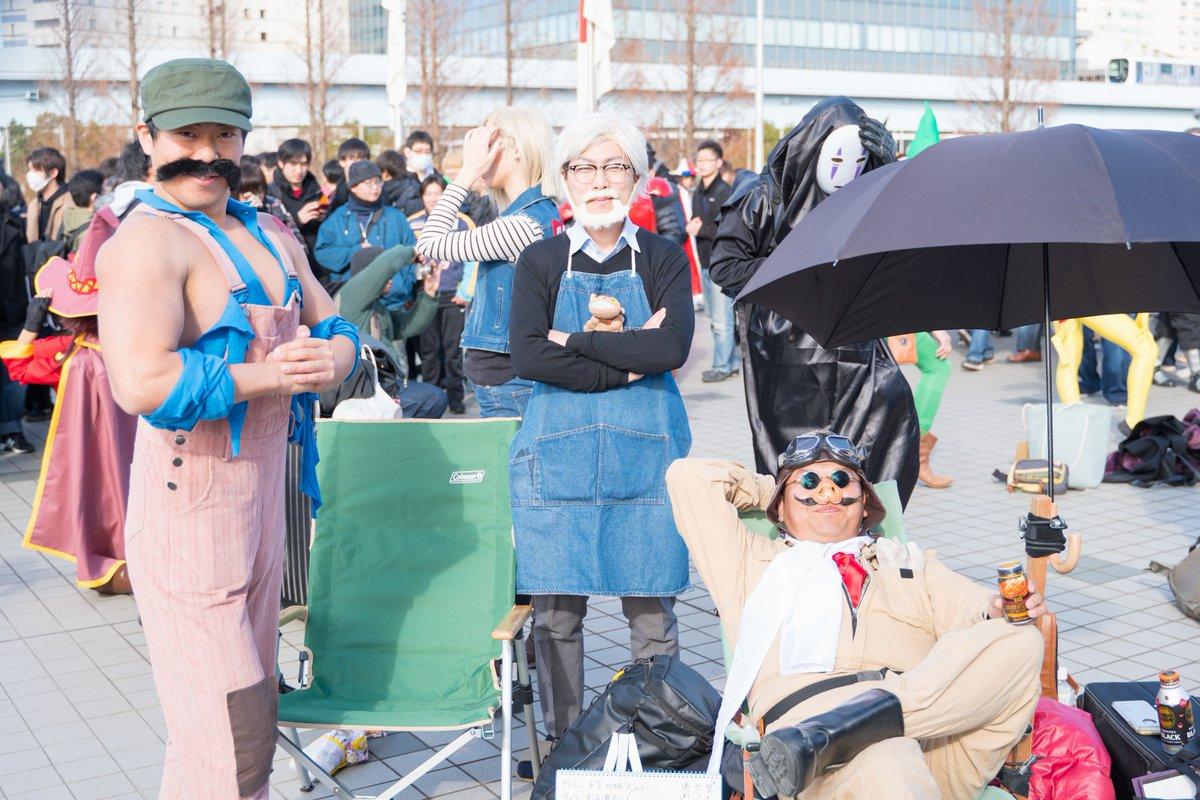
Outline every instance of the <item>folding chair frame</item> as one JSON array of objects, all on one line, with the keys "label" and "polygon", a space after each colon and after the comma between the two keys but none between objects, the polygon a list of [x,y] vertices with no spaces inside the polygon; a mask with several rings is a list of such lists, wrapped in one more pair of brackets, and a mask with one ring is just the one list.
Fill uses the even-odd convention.
[{"label": "folding chair frame", "polygon": [[[529,736],[529,753],[536,781],[540,763],[530,675],[524,647],[514,644],[522,641],[522,629],[532,614],[532,608],[526,604],[513,607],[491,634],[492,638],[502,643],[500,665],[501,768],[500,772],[501,800],[512,800],[512,755],[513,675],[514,653],[526,728]],[[476,738],[491,739],[494,735],[494,719],[484,725],[471,726],[389,787],[380,795],[360,795],[322,768],[304,753],[297,726],[280,726],[278,745],[292,756],[302,792],[312,791],[314,779],[326,785],[338,800],[391,800]],[[303,611],[293,607],[284,612],[281,623],[307,616]]]}]

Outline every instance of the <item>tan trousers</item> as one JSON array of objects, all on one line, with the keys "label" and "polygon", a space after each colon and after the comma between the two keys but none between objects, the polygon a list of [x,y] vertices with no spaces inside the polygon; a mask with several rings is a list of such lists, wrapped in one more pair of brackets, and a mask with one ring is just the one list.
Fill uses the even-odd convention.
[{"label": "tan trousers", "polygon": [[943,634],[921,662],[905,674],[888,674],[883,681],[862,683],[825,692],[794,708],[772,728],[786,727],[828,710],[870,688],[882,688],[899,696],[904,714],[905,737],[885,740],[868,748],[844,766],[821,777],[800,796],[801,800],[976,800],[985,785],[997,774],[1009,750],[1021,737],[1031,721],[1040,692],[1039,676],[1043,655],[1043,639],[1034,626],[1012,626],[1002,620],[993,620]]}]

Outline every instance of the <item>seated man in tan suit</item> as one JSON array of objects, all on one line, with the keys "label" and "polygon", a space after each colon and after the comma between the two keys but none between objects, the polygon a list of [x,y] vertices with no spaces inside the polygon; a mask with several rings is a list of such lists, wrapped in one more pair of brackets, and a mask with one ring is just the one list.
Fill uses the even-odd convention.
[{"label": "seated man in tan suit", "polygon": [[[733,654],[716,739],[745,699],[751,721],[765,723],[766,734],[749,765],[759,796],[799,796],[804,800],[865,798],[975,800],[1031,721],[1038,696],[1043,643],[1035,625],[1015,626],[1005,622],[998,592],[951,572],[930,552],[867,533],[885,517],[884,507],[865,477],[861,453],[848,438],[818,431],[797,437],[782,458],[778,479],[755,474],[736,462],[693,459],[675,460],[666,474],[676,524],[715,603]],[[782,533],[775,541],[751,533],[739,519],[739,511],[764,510]],[[1027,604],[1033,617],[1046,613],[1040,595],[1030,594]],[[713,764],[720,761],[720,747],[714,747]]]}]

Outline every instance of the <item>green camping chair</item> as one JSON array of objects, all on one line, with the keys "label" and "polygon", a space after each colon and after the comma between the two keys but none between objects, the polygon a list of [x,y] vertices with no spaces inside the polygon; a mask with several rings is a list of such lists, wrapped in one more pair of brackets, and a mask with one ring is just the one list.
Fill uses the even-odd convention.
[{"label": "green camping chair", "polygon": [[[279,698],[280,745],[294,758],[303,787],[316,777],[341,800],[362,799],[305,755],[296,729],[361,729],[392,731],[463,731],[453,740],[374,799],[391,799],[476,737],[492,739],[497,711],[502,719],[500,764],[501,800],[511,798],[513,682],[513,644],[531,613],[529,606],[514,606],[515,570],[507,463],[509,444],[519,424],[515,419],[467,421],[323,421],[317,426],[321,457],[318,472],[324,500],[311,546],[307,614],[301,669],[311,654],[311,680]],[[514,648],[532,754],[536,749],[532,699],[524,647]]]}]

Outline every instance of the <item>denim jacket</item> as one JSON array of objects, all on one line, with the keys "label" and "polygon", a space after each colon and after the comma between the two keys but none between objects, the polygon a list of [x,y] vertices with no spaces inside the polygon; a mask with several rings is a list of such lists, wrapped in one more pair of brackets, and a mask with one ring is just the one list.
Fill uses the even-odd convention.
[{"label": "denim jacket", "polygon": [[[509,322],[515,264],[510,261],[483,261],[478,264],[474,296],[461,341],[461,347],[503,353],[509,353]],[[505,216],[522,213],[531,218],[539,225],[545,238],[551,237],[562,224],[556,204],[542,193],[540,185],[535,185],[518,196],[500,215]]]}]

